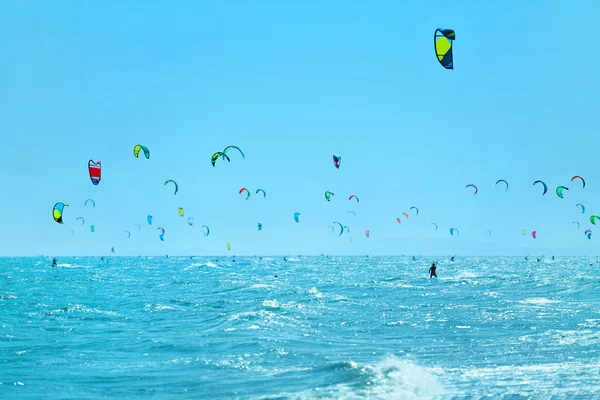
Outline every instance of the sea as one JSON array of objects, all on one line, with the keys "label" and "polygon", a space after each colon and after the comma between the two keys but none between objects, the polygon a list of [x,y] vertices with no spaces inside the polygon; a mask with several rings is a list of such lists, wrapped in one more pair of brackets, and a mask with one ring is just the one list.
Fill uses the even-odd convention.
[{"label": "sea", "polygon": [[[56,268],[47,257],[0,259],[0,399],[479,399],[600,399],[600,279],[597,258],[583,258],[465,257],[356,257],[277,257],[109,257],[59,257]],[[432,261],[437,261],[437,278],[430,279],[427,272]]]}]

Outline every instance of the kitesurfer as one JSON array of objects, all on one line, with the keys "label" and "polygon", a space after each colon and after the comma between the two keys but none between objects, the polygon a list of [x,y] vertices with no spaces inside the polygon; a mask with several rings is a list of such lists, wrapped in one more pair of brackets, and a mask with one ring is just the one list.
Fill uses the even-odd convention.
[{"label": "kitesurfer", "polygon": [[57,267],[57,261],[55,257],[52,262],[52,267]]},{"label": "kitesurfer", "polygon": [[452,263],[453,262],[455,261],[455,257],[453,255],[451,258]]},{"label": "kitesurfer", "polygon": [[432,264],[428,272],[429,272],[430,276],[430,280],[432,277],[436,277],[437,279],[436,268],[437,268],[435,263],[432,263]]}]

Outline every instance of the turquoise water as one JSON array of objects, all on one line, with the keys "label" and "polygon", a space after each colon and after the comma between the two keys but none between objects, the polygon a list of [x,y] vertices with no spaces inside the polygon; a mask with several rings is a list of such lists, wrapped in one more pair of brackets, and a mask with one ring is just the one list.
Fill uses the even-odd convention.
[{"label": "turquoise water", "polygon": [[259,399],[362,398],[376,399],[491,398],[497,399],[544,398],[600,398],[600,280],[595,259],[568,258],[525,261],[521,258],[477,258],[439,259],[438,280],[426,278],[429,258],[388,257],[372,258],[267,258],[253,258],[169,258],[112,258],[106,263],[97,258],[63,258],[54,269],[47,258],[0,258],[0,399],[93,399],[97,398],[200,399],[255,398]]}]

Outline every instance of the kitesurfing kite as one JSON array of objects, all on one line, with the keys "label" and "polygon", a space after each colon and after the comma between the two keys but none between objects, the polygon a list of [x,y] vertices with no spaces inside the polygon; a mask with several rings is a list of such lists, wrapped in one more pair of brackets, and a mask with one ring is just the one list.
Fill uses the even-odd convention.
[{"label": "kitesurfing kite", "polygon": [[563,191],[566,190],[568,191],[569,189],[567,187],[563,186],[559,186],[558,188],[557,186],[556,192],[557,196],[562,199],[564,195]]},{"label": "kitesurfing kite", "polygon": [[295,222],[299,223],[299,216],[302,215],[298,212],[295,212],[294,214],[294,218]]},{"label": "kitesurfing kite", "polygon": [[152,225],[152,219],[153,219],[152,215],[148,215],[147,217],[147,221],[149,225]]},{"label": "kitesurfing kite", "polygon": [[328,202],[330,202],[331,196],[332,196],[335,194],[329,191],[326,191],[325,193],[325,197]]},{"label": "kitesurfing kite", "polygon": [[194,218],[193,217],[189,217],[188,220],[188,224],[189,226],[193,226],[193,222]]},{"label": "kitesurfing kite", "polygon": [[350,213],[354,216],[356,216],[356,213],[353,211],[348,211],[348,214],[350,214]]},{"label": "kitesurfing kite", "polygon": [[370,230],[366,230],[365,233],[365,235],[368,239],[370,236]]},{"label": "kitesurfing kite", "polygon": [[341,161],[341,156],[335,155],[334,153],[333,158],[333,162],[336,169],[339,169]]},{"label": "kitesurfing kite", "polygon": [[92,225],[91,224],[90,229],[93,234],[95,232],[95,228],[94,225]]},{"label": "kitesurfing kite", "polygon": [[500,179],[494,184],[497,185],[501,182],[505,183],[506,186],[505,191],[508,191],[509,185],[507,181],[503,179]]},{"label": "kitesurfing kite", "polygon": [[526,229],[522,229],[521,233],[523,234],[521,235],[525,235],[526,233]]},{"label": "kitesurfing kite", "polygon": [[80,216],[76,218],[76,220],[80,220],[82,221],[81,225],[83,226],[85,222],[84,218]]},{"label": "kitesurfing kite", "polygon": [[229,251],[231,250],[231,244],[229,243],[227,243],[226,246]]},{"label": "kitesurfing kite", "polygon": [[94,208],[95,208],[96,205],[94,200],[92,199],[87,199],[84,204],[84,206],[87,206],[88,202],[91,202]]},{"label": "kitesurfing kite", "polygon": [[165,229],[164,229],[160,227],[156,229],[161,231],[161,235],[160,233],[159,238],[161,241],[165,241],[164,240]]},{"label": "kitesurfing kite", "polygon": [[227,159],[227,161],[230,161],[230,159],[227,155],[222,152],[217,152],[213,154],[211,158],[211,163],[214,168],[215,166],[216,162],[221,156],[223,159]]},{"label": "kitesurfing kite", "polygon": [[354,194],[350,196],[348,200],[350,201],[351,200],[354,198],[355,198],[357,203],[359,202],[359,198],[355,195]]},{"label": "kitesurfing kite", "polygon": [[407,218],[405,219],[409,219],[409,214],[406,212],[401,213]]},{"label": "kitesurfing kite", "polygon": [[72,236],[74,236],[75,232],[74,230],[70,230],[68,231],[72,233]]},{"label": "kitesurfing kite", "polygon": [[344,231],[345,233],[349,233],[350,232],[350,228],[347,226],[343,226]]},{"label": "kitesurfing kite", "polygon": [[396,218],[396,221],[401,224],[401,220],[398,216],[398,218]]},{"label": "kitesurfing kite", "polygon": [[334,231],[334,227],[330,225],[328,226],[327,227],[327,228],[331,228],[331,233],[335,232]]},{"label": "kitesurfing kite", "polygon": [[580,223],[577,221],[573,221],[572,224],[577,224],[577,229],[581,228],[580,227]]},{"label": "kitesurfing kite", "polygon": [[174,195],[176,195],[178,191],[178,184],[173,180],[166,180],[164,183],[164,185],[167,185],[169,183],[173,183],[175,187],[174,191]]},{"label": "kitesurfing kite", "polygon": [[431,226],[432,224],[435,228],[435,231],[439,230],[438,229],[438,225],[435,223],[430,223]]},{"label": "kitesurfing kite", "polygon": [[584,214],[585,212],[585,206],[580,203],[576,204],[576,207],[579,206],[581,207],[581,213]]},{"label": "kitesurfing kite", "polygon": [[454,232],[456,232],[456,236],[459,236],[459,231],[457,229],[453,228],[450,229],[450,233],[453,237],[454,236]]},{"label": "kitesurfing kite", "polygon": [[488,230],[487,229],[488,237],[491,237],[492,236],[492,232]]},{"label": "kitesurfing kite", "polygon": [[535,185],[539,183],[541,183],[543,186],[543,193],[541,194],[545,195],[547,193],[548,189],[547,184],[540,180],[537,180],[532,184]]},{"label": "kitesurfing kite", "polygon": [[263,193],[263,197],[266,197],[266,192],[262,189],[257,189],[255,193],[255,194],[259,194],[257,193],[261,192]]},{"label": "kitesurfing kite", "polygon": [[571,182],[572,182],[576,179],[580,179],[582,182],[582,188],[585,188],[586,184],[585,179],[580,176],[577,175],[571,178]]},{"label": "kitesurfing kite", "polygon": [[250,192],[249,190],[245,188],[241,188],[239,191],[239,194],[241,194],[245,191],[246,192],[246,196],[245,200],[248,200],[250,197]]},{"label": "kitesurfing kite", "polygon": [[124,233],[128,234],[127,235],[126,239],[127,237],[127,239],[130,238],[131,234],[129,231],[125,230],[124,229]]},{"label": "kitesurfing kite", "polygon": [[257,226],[259,231],[263,230],[262,229],[262,223],[259,222]]},{"label": "kitesurfing kite", "polygon": [[204,237],[208,237],[210,233],[210,230],[208,226],[204,225],[201,226],[204,228],[206,228],[206,232],[204,232],[203,231]]},{"label": "kitesurfing kite", "polygon": [[111,248],[111,252],[114,253],[115,251],[115,249],[113,245]]},{"label": "kitesurfing kite", "polygon": [[93,185],[97,185],[100,183],[101,177],[101,163],[100,161],[94,162],[93,160],[89,160],[88,163],[88,170],[91,181]]},{"label": "kitesurfing kite", "polygon": [[340,236],[344,233],[344,229],[343,225],[339,222],[333,222],[333,226],[334,225],[336,224],[340,226],[340,231],[339,236]]},{"label": "kitesurfing kite", "polygon": [[532,232],[532,236],[535,240],[537,237],[537,231],[535,230],[533,231]]},{"label": "kitesurfing kite", "polygon": [[184,209],[181,207],[179,207],[178,210],[179,215],[182,217],[184,216]]},{"label": "kitesurfing kite", "polygon": [[596,222],[599,218],[600,220],[600,216],[592,215],[590,218],[590,222],[594,225],[596,225]]},{"label": "kitesurfing kite", "polygon": [[69,205],[61,202],[58,202],[54,205],[53,210],[53,217],[56,223],[63,224],[63,213],[64,207],[65,207]]},{"label": "kitesurfing kite", "polygon": [[588,230],[585,231],[585,234],[588,239],[591,239],[592,231],[588,229]]},{"label": "kitesurfing kite", "polygon": [[[241,149],[240,149],[236,146],[227,146],[223,151],[223,157],[224,159],[230,149],[234,149],[238,150],[242,157],[245,159],[245,156]],[[230,161],[229,158],[228,161]]]},{"label": "kitesurfing kite", "polygon": [[478,193],[478,189],[476,185],[472,184],[469,184],[465,186],[465,188],[472,187],[475,189],[474,193],[473,193],[474,195]]},{"label": "kitesurfing kite", "polygon": [[138,158],[140,150],[142,150],[146,158],[149,159],[150,157],[150,153],[149,149],[145,146],[139,144],[134,147],[133,153],[136,158]]},{"label": "kitesurfing kite", "polygon": [[413,206],[411,207],[410,208],[410,209],[414,209],[416,211],[416,215],[420,214],[419,213],[419,211],[417,207]]},{"label": "kitesurfing kite", "polygon": [[139,230],[141,229],[141,225],[138,223],[136,223],[133,225],[138,227],[138,231]]},{"label": "kitesurfing kite", "polygon": [[438,29],[434,33],[434,45],[436,56],[439,62],[444,68],[449,69],[453,69],[453,43],[455,39],[455,34],[454,30],[448,29]]}]

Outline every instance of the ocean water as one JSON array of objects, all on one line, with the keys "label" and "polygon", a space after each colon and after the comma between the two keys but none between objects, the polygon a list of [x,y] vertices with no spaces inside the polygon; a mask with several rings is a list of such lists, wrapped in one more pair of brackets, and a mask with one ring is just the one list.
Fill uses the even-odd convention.
[{"label": "ocean water", "polygon": [[58,267],[51,267],[49,258],[0,258],[0,399],[376,399],[600,399],[600,281],[596,259],[564,258],[526,261],[522,258],[438,258],[438,279],[427,279],[430,257],[354,257],[242,258],[112,258],[105,263],[98,258],[60,258]]}]

